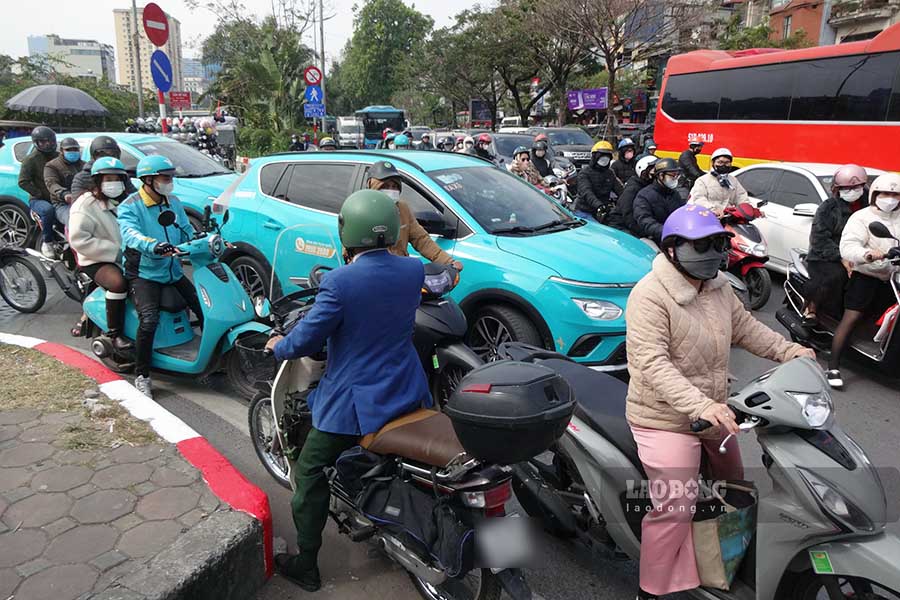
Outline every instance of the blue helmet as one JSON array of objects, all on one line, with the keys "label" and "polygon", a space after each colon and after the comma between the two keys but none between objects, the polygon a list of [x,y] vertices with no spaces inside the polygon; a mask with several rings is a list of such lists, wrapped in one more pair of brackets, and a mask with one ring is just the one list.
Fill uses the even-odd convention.
[{"label": "blue helmet", "polygon": [[140,160],[137,166],[136,175],[139,179],[149,176],[160,175],[175,175],[175,168],[171,160],[164,156],[158,155],[151,155],[145,157]]},{"label": "blue helmet", "polygon": [[623,138],[618,144],[617,149],[620,151],[629,146],[635,147],[635,144],[631,138]]},{"label": "blue helmet", "polygon": [[115,175],[128,175],[123,164],[119,159],[107,156],[96,159],[91,168],[91,176],[110,174]]},{"label": "blue helmet", "polygon": [[405,146],[410,146],[410,140],[408,136],[404,134],[399,135],[395,136],[393,141],[396,147]]}]

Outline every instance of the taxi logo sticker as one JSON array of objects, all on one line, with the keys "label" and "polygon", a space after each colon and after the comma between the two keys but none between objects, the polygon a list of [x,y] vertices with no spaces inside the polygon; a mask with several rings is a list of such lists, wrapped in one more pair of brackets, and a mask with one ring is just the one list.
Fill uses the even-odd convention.
[{"label": "taxi logo sticker", "polygon": [[314,241],[307,241],[300,237],[295,240],[295,248],[296,252],[326,258],[332,258],[335,254],[335,249],[333,246]]}]

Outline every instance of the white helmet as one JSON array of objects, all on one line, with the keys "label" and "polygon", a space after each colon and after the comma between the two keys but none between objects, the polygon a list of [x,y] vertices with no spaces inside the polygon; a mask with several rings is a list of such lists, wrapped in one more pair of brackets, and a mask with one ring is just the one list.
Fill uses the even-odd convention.
[{"label": "white helmet", "polygon": [[722,147],[715,150],[712,154],[710,160],[713,161],[717,158],[725,156],[733,160],[733,155],[729,149],[724,147]]},{"label": "white helmet", "polygon": [[642,178],[645,172],[657,162],[658,158],[652,155],[642,157],[636,164],[635,170],[638,177]]},{"label": "white helmet", "polygon": [[900,174],[889,172],[877,177],[873,182],[870,189],[870,196],[873,200],[877,193],[883,192],[895,194],[900,194]]}]

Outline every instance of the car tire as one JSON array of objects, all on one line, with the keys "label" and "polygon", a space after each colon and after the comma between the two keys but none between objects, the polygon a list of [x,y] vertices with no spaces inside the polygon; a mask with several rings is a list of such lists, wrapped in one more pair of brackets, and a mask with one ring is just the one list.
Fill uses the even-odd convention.
[{"label": "car tire", "polygon": [[2,241],[21,248],[25,248],[30,239],[41,237],[33,235],[36,227],[31,218],[28,209],[20,204],[12,202],[7,202],[0,205],[0,241]]},{"label": "car tire", "polygon": [[270,300],[282,297],[282,289],[276,278],[273,291],[268,289],[272,274],[271,268],[264,262],[253,256],[244,254],[236,257],[228,262],[229,266],[252,299],[256,298],[260,293]]},{"label": "car tire", "polygon": [[486,363],[497,359],[497,347],[500,343],[512,341],[524,343],[540,347],[544,346],[542,337],[536,325],[524,314],[519,310],[510,306],[501,304],[491,304],[480,307],[469,321],[470,325],[466,338],[466,342]]}]

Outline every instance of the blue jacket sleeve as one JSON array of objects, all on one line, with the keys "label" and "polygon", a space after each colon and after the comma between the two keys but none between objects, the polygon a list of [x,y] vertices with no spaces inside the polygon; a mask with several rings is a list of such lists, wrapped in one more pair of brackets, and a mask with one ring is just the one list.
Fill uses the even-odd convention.
[{"label": "blue jacket sleeve", "polygon": [[298,323],[288,335],[275,346],[274,351],[275,357],[279,360],[288,360],[310,355],[320,351],[324,346],[327,339],[337,328],[341,324],[343,317],[343,306],[336,289],[337,287],[327,274],[323,279],[314,304],[307,315]]},{"label": "blue jacket sleeve", "polygon": [[118,209],[118,219],[122,238],[125,247],[134,249],[148,256],[154,256],[153,250],[158,242],[158,239],[146,236],[141,230],[138,202],[127,202],[122,204]]}]

